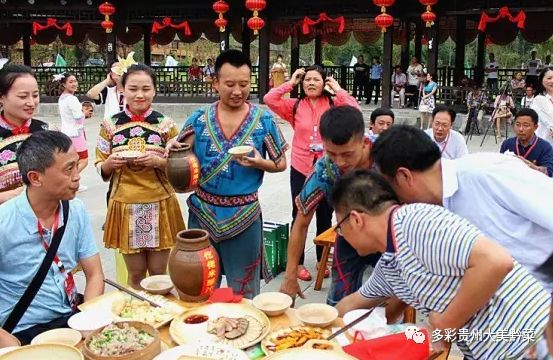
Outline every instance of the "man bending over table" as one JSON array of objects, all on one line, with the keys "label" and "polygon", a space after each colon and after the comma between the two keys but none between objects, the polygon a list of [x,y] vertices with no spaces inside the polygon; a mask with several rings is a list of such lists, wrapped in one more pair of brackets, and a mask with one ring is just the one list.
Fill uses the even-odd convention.
[{"label": "man bending over table", "polygon": [[472,224],[442,207],[428,204],[413,204],[400,206],[396,195],[390,186],[380,175],[371,174],[364,170],[356,170],[339,179],[333,190],[332,200],[338,219],[337,230],[362,256],[378,252],[383,253],[372,275],[359,291],[346,297],[337,305],[340,315],[354,309],[374,307],[384,299],[397,297],[427,316],[434,336],[451,331],[469,333],[498,334],[505,332],[531,333],[532,337],[515,336],[506,341],[495,341],[487,336],[480,337],[456,338],[456,344],[467,359],[511,359],[520,357],[544,332],[549,314],[550,296],[537,281],[498,244],[485,236]]}]

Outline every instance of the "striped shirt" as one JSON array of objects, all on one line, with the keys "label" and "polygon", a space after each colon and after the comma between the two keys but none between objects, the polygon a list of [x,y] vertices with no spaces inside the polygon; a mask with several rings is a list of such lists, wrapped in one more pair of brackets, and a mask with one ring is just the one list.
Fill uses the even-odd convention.
[{"label": "striped shirt", "polygon": [[[397,297],[427,316],[432,312],[443,313],[456,295],[468,266],[470,254],[477,238],[482,236],[481,232],[467,221],[441,207],[425,204],[411,204],[397,209],[393,214],[391,220],[391,233],[386,250],[370,278],[359,291],[364,298]],[[479,310],[462,328],[465,333],[497,334],[512,331],[531,331],[535,339],[539,339],[545,328],[549,316],[550,296],[528,272],[516,262],[486,306]],[[456,343],[467,359],[494,359],[515,358],[521,355],[530,344],[523,336],[513,337],[512,341],[493,341],[485,336]]]}]

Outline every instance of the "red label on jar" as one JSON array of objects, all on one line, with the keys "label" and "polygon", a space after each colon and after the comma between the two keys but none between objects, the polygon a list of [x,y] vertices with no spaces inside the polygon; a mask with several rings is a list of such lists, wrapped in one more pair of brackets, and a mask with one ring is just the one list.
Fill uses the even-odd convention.
[{"label": "red label on jar", "polygon": [[210,247],[200,251],[199,254],[200,260],[202,267],[203,276],[202,277],[203,281],[202,288],[200,295],[201,296],[207,295],[208,297],[212,293],[217,283],[219,277],[220,267],[219,262],[219,258],[217,254],[213,249]]},{"label": "red label on jar", "polygon": [[197,187],[199,182],[200,174],[200,167],[198,159],[194,156],[190,156],[188,159],[190,179],[188,187],[189,189],[193,189]]}]

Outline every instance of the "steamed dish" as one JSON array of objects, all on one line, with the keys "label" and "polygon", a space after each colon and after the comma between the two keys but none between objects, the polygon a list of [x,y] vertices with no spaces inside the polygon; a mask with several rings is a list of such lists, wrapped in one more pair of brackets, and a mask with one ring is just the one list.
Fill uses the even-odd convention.
[{"label": "steamed dish", "polygon": [[168,309],[161,307],[154,307],[145,301],[131,299],[127,299],[117,302],[115,302],[112,309],[115,314],[120,317],[127,320],[133,320],[145,322],[151,325],[154,325],[171,319],[174,314]]},{"label": "steamed dish", "polygon": [[87,346],[94,354],[102,356],[118,356],[128,354],[143,349],[149,345],[155,338],[143,330],[139,330],[127,324],[122,324],[121,328],[111,323],[98,334],[93,336]]}]

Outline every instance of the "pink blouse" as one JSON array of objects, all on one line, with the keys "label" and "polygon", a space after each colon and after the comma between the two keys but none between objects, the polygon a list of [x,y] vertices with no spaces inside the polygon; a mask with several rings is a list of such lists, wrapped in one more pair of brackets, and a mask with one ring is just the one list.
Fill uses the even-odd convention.
[{"label": "pink blouse", "polygon": [[[310,151],[310,145],[315,141],[321,142],[319,132],[319,125],[320,119],[323,113],[330,108],[330,102],[326,96],[320,96],[314,106],[308,98],[301,99],[296,112],[295,119],[293,116],[293,109],[297,99],[284,98],[284,95],[292,91],[293,87],[288,81],[283,84],[272,89],[265,95],[263,99],[266,105],[281,118],[289,122],[294,130],[294,134],[292,143],[291,162],[292,167],[307,177],[311,172],[315,161],[322,157],[323,152],[314,152]],[[335,106],[351,105],[359,109],[359,106],[354,98],[346,91],[343,89],[337,92],[336,96],[333,100]],[[313,140],[314,135],[319,140]]]}]

